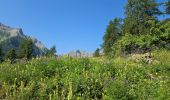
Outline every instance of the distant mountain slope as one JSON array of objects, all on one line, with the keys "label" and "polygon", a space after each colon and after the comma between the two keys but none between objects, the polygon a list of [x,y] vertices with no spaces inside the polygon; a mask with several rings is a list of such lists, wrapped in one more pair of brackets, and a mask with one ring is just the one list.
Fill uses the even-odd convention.
[{"label": "distant mountain slope", "polygon": [[94,55],[91,53],[89,53],[85,51],[79,50],[75,51],[72,51],[67,54],[66,55],[70,57],[80,57],[81,58],[92,57]]},{"label": "distant mountain slope", "polygon": [[0,24],[0,45],[2,48],[4,52],[10,49],[10,48],[14,48],[14,49],[18,50],[20,45],[22,42],[23,41],[28,38],[31,38],[34,44],[34,46],[33,51],[35,55],[43,55],[46,49],[46,47],[39,41],[35,38],[28,36],[24,35],[23,31],[21,30],[23,29],[17,28],[12,28],[1,23]]}]

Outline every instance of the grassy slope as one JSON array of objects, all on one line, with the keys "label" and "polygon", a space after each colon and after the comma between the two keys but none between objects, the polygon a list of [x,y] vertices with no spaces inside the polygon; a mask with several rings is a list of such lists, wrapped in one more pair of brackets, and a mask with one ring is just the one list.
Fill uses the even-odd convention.
[{"label": "grassy slope", "polygon": [[58,60],[52,58],[48,58],[34,59],[25,64],[17,64],[11,65],[6,62],[0,65],[0,81],[2,86],[0,86],[0,94],[1,98],[5,98],[10,100],[14,99],[19,100],[25,100],[30,99],[34,100],[36,99],[40,100],[49,99],[56,100],[60,98],[65,99],[98,99],[115,100],[122,99],[120,100],[133,99],[141,99],[141,100],[145,99],[162,100],[170,99],[170,51],[160,50],[162,51],[154,51],[153,54],[154,58],[160,62],[153,64],[148,64],[141,62],[137,63],[123,58],[118,58],[113,60],[109,60],[102,58],[82,59],[78,59],[62,58]]}]

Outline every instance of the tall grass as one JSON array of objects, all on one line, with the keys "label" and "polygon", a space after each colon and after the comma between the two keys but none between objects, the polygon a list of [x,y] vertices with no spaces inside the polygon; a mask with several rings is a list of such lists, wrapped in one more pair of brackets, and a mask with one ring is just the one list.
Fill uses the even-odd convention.
[{"label": "tall grass", "polygon": [[92,99],[115,100],[128,100],[126,99],[135,100],[137,99],[142,100],[146,100],[150,99],[155,100],[168,100],[170,97],[170,51],[160,50],[162,51],[154,51],[153,56],[155,60],[160,61],[157,63],[149,64],[131,61],[120,57],[116,59],[110,60],[97,58],[91,59],[62,58],[58,59],[50,58],[44,58],[34,59],[30,61],[23,64],[11,64],[7,62],[0,64],[0,98],[10,100],[57,100],[61,99],[74,100],[88,100]]}]

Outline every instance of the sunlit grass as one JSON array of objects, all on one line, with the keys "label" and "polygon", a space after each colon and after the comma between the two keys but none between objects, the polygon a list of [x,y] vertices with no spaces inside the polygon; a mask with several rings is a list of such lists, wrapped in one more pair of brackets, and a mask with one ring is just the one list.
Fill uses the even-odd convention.
[{"label": "sunlit grass", "polygon": [[141,62],[137,62],[127,59],[120,57],[114,59],[100,58],[102,57],[94,58],[78,58],[80,59],[72,58],[66,58],[66,57],[58,59],[52,58],[40,58],[34,59],[28,62],[20,64],[11,64],[7,62],[0,64],[0,98],[10,100],[26,100],[30,99],[35,100],[42,100],[46,99],[48,100],[69,99],[67,100],[75,99],[79,100],[86,99],[102,99],[107,100],[130,99],[134,100],[138,99],[142,99],[165,100],[170,98],[170,57],[170,52],[165,50],[161,50],[159,51],[155,51],[152,53],[155,60],[159,61],[159,63],[149,64]]}]

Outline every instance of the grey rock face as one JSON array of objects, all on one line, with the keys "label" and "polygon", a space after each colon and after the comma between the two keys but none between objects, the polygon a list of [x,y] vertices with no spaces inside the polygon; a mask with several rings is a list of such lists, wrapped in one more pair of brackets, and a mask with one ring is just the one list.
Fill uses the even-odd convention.
[{"label": "grey rock face", "polygon": [[3,25],[5,24],[0,23],[0,46],[4,49],[2,50],[6,51],[11,48],[13,48],[17,50],[22,42],[24,40],[28,38],[31,38],[32,39],[34,44],[34,48],[33,51],[35,55],[43,55],[44,53],[44,51],[46,48],[42,43],[35,38],[24,35],[24,34],[21,28],[13,28],[9,26]]},{"label": "grey rock face", "polygon": [[86,58],[94,56],[92,55],[94,54],[83,51],[78,50],[76,51],[72,51],[67,54],[69,57],[73,57],[82,58]]}]

